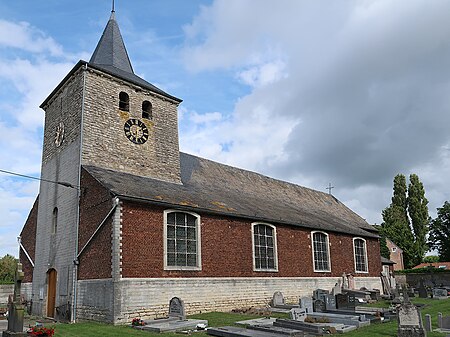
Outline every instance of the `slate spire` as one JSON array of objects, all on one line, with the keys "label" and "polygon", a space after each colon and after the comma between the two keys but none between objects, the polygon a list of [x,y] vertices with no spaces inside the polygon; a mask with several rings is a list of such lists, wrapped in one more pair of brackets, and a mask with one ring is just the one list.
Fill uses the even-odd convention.
[{"label": "slate spire", "polygon": [[110,18],[91,58],[89,63],[105,67],[113,67],[129,73],[134,74],[132,66],[120,32],[118,24],[115,18],[115,11],[113,6]]}]

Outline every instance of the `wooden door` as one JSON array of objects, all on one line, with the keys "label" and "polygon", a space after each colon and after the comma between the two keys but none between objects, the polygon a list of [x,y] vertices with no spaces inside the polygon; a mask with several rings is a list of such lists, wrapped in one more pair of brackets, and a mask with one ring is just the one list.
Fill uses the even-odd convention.
[{"label": "wooden door", "polygon": [[48,282],[47,303],[47,317],[54,317],[56,298],[56,291],[57,273],[55,269],[50,269],[48,272]]}]

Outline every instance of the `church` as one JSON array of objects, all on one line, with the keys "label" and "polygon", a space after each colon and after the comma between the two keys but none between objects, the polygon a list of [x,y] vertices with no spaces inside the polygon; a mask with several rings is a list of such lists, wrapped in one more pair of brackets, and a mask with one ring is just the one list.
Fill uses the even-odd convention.
[{"label": "church", "polygon": [[25,274],[23,288],[32,305],[32,314],[73,321],[84,319],[123,324],[136,317],[149,318],[167,315],[169,299],[176,296],[183,300],[188,314],[267,305],[275,291],[281,291],[288,300],[295,301],[318,288],[329,289],[345,274],[352,275],[356,287],[382,288],[380,278],[381,269],[379,239],[376,229],[331,195],[209,160],[179,151],[177,110],[182,100],[158,88],[135,74],[113,11],[89,62],[80,60],[40,106],[45,114],[40,191],[21,233],[20,256]]}]

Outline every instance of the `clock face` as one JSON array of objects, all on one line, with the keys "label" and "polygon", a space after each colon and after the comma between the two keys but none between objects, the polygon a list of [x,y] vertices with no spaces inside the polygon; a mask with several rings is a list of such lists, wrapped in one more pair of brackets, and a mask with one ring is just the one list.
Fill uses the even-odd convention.
[{"label": "clock face", "polygon": [[130,141],[136,144],[141,144],[145,143],[148,139],[149,132],[145,124],[139,120],[137,119],[132,118],[127,121],[124,125],[124,129],[125,135]]}]

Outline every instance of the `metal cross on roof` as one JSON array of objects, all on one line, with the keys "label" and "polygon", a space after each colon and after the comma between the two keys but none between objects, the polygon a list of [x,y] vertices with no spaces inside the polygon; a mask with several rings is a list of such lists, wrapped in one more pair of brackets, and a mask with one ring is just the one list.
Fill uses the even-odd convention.
[{"label": "metal cross on roof", "polygon": [[332,190],[334,187],[330,182],[328,186],[326,189],[327,189],[329,194],[331,195],[332,194]]}]

